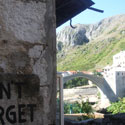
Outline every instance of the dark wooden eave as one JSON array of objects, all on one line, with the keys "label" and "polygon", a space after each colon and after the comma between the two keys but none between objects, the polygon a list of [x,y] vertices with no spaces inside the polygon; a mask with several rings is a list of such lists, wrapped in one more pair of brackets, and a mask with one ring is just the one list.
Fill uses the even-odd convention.
[{"label": "dark wooden eave", "polygon": [[94,4],[95,3],[90,0],[56,0],[56,27],[58,27],[75,16],[80,13]]}]

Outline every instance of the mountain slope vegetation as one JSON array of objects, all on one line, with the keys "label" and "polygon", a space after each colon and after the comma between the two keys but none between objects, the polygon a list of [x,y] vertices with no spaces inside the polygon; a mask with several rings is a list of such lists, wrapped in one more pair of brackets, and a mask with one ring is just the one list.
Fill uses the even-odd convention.
[{"label": "mountain slope vegetation", "polygon": [[112,63],[112,56],[119,52],[123,50],[125,50],[125,14],[121,15],[119,15],[105,19],[96,24],[85,25],[81,24],[76,25],[77,27],[75,30],[70,28],[71,27],[66,27],[61,31],[57,34],[57,69],[58,71],[75,70],[80,70],[78,71],[87,70],[92,71],[96,69],[101,69],[107,65],[111,65]]}]

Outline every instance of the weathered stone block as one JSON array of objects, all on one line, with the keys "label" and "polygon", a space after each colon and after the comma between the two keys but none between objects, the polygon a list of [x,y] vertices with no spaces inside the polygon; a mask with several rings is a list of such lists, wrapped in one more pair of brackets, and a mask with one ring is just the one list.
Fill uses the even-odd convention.
[{"label": "weathered stone block", "polygon": [[[56,111],[56,34],[55,29],[56,31],[55,16],[55,0],[0,0],[0,73],[4,73],[0,75],[1,83],[1,93],[0,106],[3,108],[0,108],[1,118],[1,122],[6,122],[7,125],[12,124],[8,121],[7,117],[11,119],[16,125],[20,124],[27,125],[50,125],[55,123]],[[18,90],[18,84],[21,80],[22,90],[21,92],[22,96],[20,99],[20,90]],[[19,123],[21,118],[24,123]],[[33,111],[33,116],[29,114]],[[6,112],[9,112],[9,115],[6,115]],[[3,76],[7,73],[8,75]],[[13,106],[11,107],[8,109],[9,106]],[[10,92],[11,96],[8,94]],[[20,115],[19,111],[21,113],[21,117]],[[15,76],[12,75],[15,74]]]}]

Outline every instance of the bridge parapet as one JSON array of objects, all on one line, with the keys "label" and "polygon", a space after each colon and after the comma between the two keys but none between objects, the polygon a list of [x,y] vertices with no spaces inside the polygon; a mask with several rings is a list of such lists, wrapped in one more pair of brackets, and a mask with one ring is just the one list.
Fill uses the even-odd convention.
[{"label": "bridge parapet", "polygon": [[103,77],[98,76],[89,74],[85,74],[80,72],[80,73],[75,74],[64,77],[63,78],[63,83],[64,83],[77,77],[83,77],[90,80],[94,83],[97,84],[95,83],[100,83],[98,84],[103,83],[104,79]]}]

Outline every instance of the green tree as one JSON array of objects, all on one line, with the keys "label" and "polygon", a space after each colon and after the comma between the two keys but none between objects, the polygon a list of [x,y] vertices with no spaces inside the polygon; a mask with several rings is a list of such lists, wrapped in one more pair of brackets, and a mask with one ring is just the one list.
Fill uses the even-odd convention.
[{"label": "green tree", "polygon": [[88,85],[88,79],[79,77],[80,78],[75,78],[72,80],[70,80],[64,84],[64,88],[71,88],[79,86]]},{"label": "green tree", "polygon": [[81,113],[81,104],[77,102],[73,104],[73,110],[72,108],[73,112],[74,113]]},{"label": "green tree", "polygon": [[70,114],[70,104],[66,103],[64,103],[64,114]]},{"label": "green tree", "polygon": [[88,114],[93,112],[92,106],[90,105],[88,99],[87,102],[84,102],[83,100],[81,107],[81,112],[83,113],[87,113]]},{"label": "green tree", "polygon": [[119,98],[119,101],[117,102],[111,103],[111,107],[110,105],[107,109],[107,111],[112,113],[113,114],[121,113],[125,113],[125,97],[123,98]]}]

